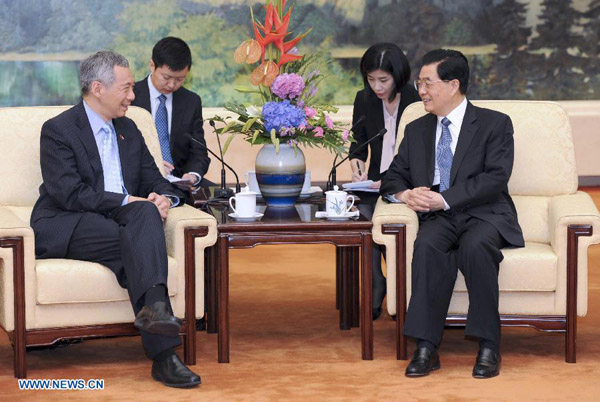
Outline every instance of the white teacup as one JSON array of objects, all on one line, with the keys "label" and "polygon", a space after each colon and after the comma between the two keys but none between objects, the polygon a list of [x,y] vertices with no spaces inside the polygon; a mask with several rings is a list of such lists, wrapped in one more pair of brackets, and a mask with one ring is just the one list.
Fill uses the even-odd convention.
[{"label": "white teacup", "polygon": [[249,171],[244,174],[244,180],[247,186],[249,187],[250,191],[256,192],[260,192],[258,184],[256,177],[256,172],[254,171]]},{"label": "white teacup", "polygon": [[301,193],[307,193],[310,191],[311,185],[311,173],[310,171],[306,171],[305,173],[305,177]]},{"label": "white teacup", "polygon": [[[249,190],[248,185],[241,192],[237,193],[229,199],[229,203],[232,210],[238,218],[251,218],[255,216],[256,212],[256,197],[257,193]],[[233,201],[235,201],[235,206],[234,208]]]},{"label": "white teacup", "polygon": [[[333,190],[325,192],[326,196],[326,213],[328,216],[337,217],[345,216],[350,210],[353,206],[356,198],[352,195],[348,195],[348,193],[344,191],[338,191],[339,187],[336,185]],[[348,206],[348,201],[351,197],[352,200]]]}]

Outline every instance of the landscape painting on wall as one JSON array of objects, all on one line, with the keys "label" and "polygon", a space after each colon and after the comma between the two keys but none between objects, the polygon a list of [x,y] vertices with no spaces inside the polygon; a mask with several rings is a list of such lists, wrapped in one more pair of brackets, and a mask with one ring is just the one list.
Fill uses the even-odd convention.
[{"label": "landscape painting on wall", "polygon": [[[324,103],[352,104],[356,91],[363,86],[358,68],[360,58],[370,44],[383,41],[396,43],[405,51],[413,68],[413,79],[418,73],[420,57],[427,51],[437,47],[457,48],[468,56],[471,68],[470,99],[548,99],[553,100],[600,99],[600,0],[297,0],[287,2],[287,7],[294,6],[291,32],[300,33],[312,27],[312,31],[299,45],[299,54],[317,52],[323,59],[321,70],[327,77],[318,95]],[[204,106],[220,106],[231,100],[245,101],[247,96],[236,92],[235,86],[248,86],[249,66],[236,64],[232,54],[242,41],[251,36],[250,7],[261,20],[265,12],[261,2],[253,0],[53,0],[2,0],[0,7],[0,106],[73,104],[79,100],[78,69],[80,60],[99,49],[114,49],[129,58],[136,81],[146,76],[153,43],[165,36],[177,36],[188,42],[193,52],[193,65],[186,86],[201,95]]]}]

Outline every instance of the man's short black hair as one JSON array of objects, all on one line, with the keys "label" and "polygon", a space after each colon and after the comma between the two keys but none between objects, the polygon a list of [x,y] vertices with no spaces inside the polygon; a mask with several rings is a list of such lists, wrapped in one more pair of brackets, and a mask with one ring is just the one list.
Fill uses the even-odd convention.
[{"label": "man's short black hair", "polygon": [[469,76],[469,67],[467,58],[459,51],[447,49],[436,49],[425,54],[422,58],[422,65],[424,66],[437,63],[437,72],[441,80],[452,80],[457,79],[459,82],[459,89],[462,94],[465,95],[468,88]]},{"label": "man's short black hair", "polygon": [[157,42],[154,47],[152,53],[152,60],[156,68],[166,65],[173,71],[179,71],[183,70],[187,67],[191,69],[192,61],[191,52],[189,46],[182,39],[174,37],[165,37]]},{"label": "man's short black hair", "polygon": [[368,74],[376,70],[382,70],[392,75],[395,86],[394,90],[390,96],[390,102],[394,99],[397,93],[399,93],[409,80],[411,75],[411,71],[409,63],[406,57],[402,51],[397,45],[390,43],[379,43],[369,47],[363,56],[360,63],[360,69],[364,84],[367,93],[372,95],[374,94],[368,82],[367,78]]}]

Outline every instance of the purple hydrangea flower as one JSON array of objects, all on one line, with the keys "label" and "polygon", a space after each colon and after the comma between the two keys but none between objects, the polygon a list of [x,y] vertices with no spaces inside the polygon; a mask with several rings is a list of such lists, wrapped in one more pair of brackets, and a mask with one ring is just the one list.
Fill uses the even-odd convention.
[{"label": "purple hydrangea flower", "polygon": [[296,74],[292,73],[285,73],[279,75],[274,81],[270,88],[273,93],[282,99],[293,99],[301,95],[305,87],[304,81],[302,77]]},{"label": "purple hydrangea flower", "polygon": [[269,132],[274,128],[278,133],[283,128],[288,129],[294,127],[298,127],[306,123],[305,114],[303,110],[291,104],[289,100],[285,100],[282,102],[267,102],[263,107],[262,114],[264,121],[265,129]]}]

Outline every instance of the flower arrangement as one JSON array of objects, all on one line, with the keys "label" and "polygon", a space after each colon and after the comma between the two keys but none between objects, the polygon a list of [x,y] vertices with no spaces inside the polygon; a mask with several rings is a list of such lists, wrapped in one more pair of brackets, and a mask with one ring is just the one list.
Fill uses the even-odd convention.
[{"label": "flower arrangement", "polygon": [[250,9],[255,38],[244,41],[235,51],[234,58],[236,62],[252,64],[260,62],[250,75],[250,81],[253,87],[237,87],[238,92],[259,94],[263,105],[247,105],[236,102],[225,103],[225,109],[236,114],[238,118],[216,116],[212,119],[225,125],[218,130],[219,134],[231,133],[224,146],[224,153],[235,136],[241,135],[251,144],[273,144],[278,153],[280,144],[288,144],[296,150],[297,145],[314,147],[320,146],[339,154],[346,151],[345,144],[353,140],[347,130],[343,130],[340,124],[331,119],[330,114],[338,112],[336,107],[315,103],[315,96],[323,76],[317,68],[312,68],[316,60],[314,55],[304,56],[298,55],[296,46],[311,30],[305,32],[288,41],[286,39],[293,6],[284,13],[286,0],[267,0],[265,5],[266,13],[264,24],[257,20]]}]

